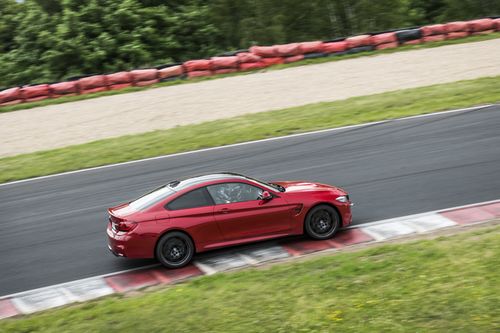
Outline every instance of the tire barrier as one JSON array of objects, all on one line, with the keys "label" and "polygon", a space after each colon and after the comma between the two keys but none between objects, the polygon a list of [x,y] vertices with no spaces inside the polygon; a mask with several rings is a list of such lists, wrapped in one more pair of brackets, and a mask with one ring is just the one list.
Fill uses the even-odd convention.
[{"label": "tire barrier", "polygon": [[184,62],[183,65],[185,68],[187,72],[200,71],[206,71],[210,70],[210,60],[202,59],[200,60],[192,60]]},{"label": "tire barrier", "polygon": [[373,51],[375,48],[373,46],[369,45],[367,46],[361,46],[352,48],[346,51],[345,54],[354,54],[362,52]]},{"label": "tire barrier", "polygon": [[93,76],[92,76],[81,78],[77,80],[80,90],[80,94],[85,94],[105,91],[108,90],[108,87],[105,75],[95,75]]},{"label": "tire barrier", "polygon": [[469,30],[468,23],[463,21],[457,21],[459,22],[454,22],[446,23],[445,25],[445,29],[446,33],[461,32],[468,32]]},{"label": "tire barrier", "polygon": [[294,55],[296,56],[285,57],[284,59],[284,63],[290,63],[300,61],[304,59],[304,55]]},{"label": "tire barrier", "polygon": [[302,45],[299,43],[289,43],[291,44],[277,45],[275,47],[275,51],[276,55],[283,57],[299,55],[303,53],[300,47]]},{"label": "tire barrier", "polygon": [[446,38],[447,39],[455,39],[467,37],[469,34],[469,32],[463,31],[461,32],[451,32],[447,33]]},{"label": "tire barrier", "polygon": [[404,42],[403,45],[417,45],[422,43],[423,42],[422,39],[414,39],[416,40],[412,40]]},{"label": "tire barrier", "polygon": [[385,43],[377,45],[375,48],[377,50],[387,49],[391,48],[395,48],[399,46],[398,42],[388,42],[390,43]]},{"label": "tire barrier", "polygon": [[48,84],[39,84],[41,85],[26,86],[22,87],[21,90],[21,95],[22,95],[25,102],[31,102],[43,100],[51,97],[50,89]]},{"label": "tire barrier", "polygon": [[17,87],[13,87],[2,91],[0,93],[0,106],[4,106],[18,104],[23,102],[23,98],[21,92],[21,88]]},{"label": "tire barrier", "polygon": [[411,42],[416,40],[420,40],[422,37],[422,33],[420,29],[406,29],[408,30],[404,30],[395,32],[396,37],[398,41],[400,44],[404,44],[408,42]]},{"label": "tire barrier", "polygon": [[158,75],[158,70],[156,69],[138,69],[136,70],[132,70],[130,73],[132,77],[134,86],[146,86],[157,83],[159,82]]},{"label": "tire barrier", "polygon": [[357,36],[346,38],[347,48],[350,49],[359,48],[357,47],[371,46],[372,44],[371,36],[369,35],[360,35],[358,36]]},{"label": "tire barrier", "polygon": [[328,56],[328,53],[317,52],[315,53],[308,53],[303,55],[304,59],[312,59],[319,58],[323,57]]},{"label": "tire barrier", "polygon": [[176,65],[172,66],[159,69],[158,70],[158,78],[162,81],[173,80],[171,79],[181,78],[184,74],[183,68],[182,65]]},{"label": "tire barrier", "polygon": [[237,72],[239,70],[236,68],[225,68],[221,69],[218,69],[214,71],[214,74],[225,74]]},{"label": "tire barrier", "polygon": [[213,72],[210,70],[194,70],[196,71],[191,71],[187,73],[188,78],[202,77],[209,76],[213,75]]},{"label": "tire barrier", "polygon": [[439,35],[435,35],[425,36],[421,39],[425,42],[433,42],[442,41],[446,39],[446,35],[445,34],[441,34]]},{"label": "tire barrier", "polygon": [[245,53],[241,53],[237,54],[238,60],[240,64],[240,68],[241,67],[241,63],[256,63],[260,61],[262,57],[258,55],[248,52],[243,52]]},{"label": "tire barrier", "polygon": [[249,52],[262,57],[275,57],[279,54],[276,53],[276,47],[274,46],[253,46],[248,50],[251,51]]},{"label": "tire barrier", "polygon": [[321,52],[322,46],[323,43],[320,41],[315,41],[311,42],[304,42],[300,43],[300,47],[299,47],[301,52],[299,53],[303,54],[312,53],[316,53]]},{"label": "tire barrier", "polygon": [[326,53],[344,52],[345,51],[347,50],[347,42],[345,41],[338,41],[336,42],[331,42],[323,43],[321,48],[321,52]]},{"label": "tire barrier", "polygon": [[240,70],[245,71],[252,70],[261,69],[266,67],[266,65],[260,61],[258,62],[251,62],[241,63],[240,66]]},{"label": "tire barrier", "polygon": [[49,87],[52,93],[52,97],[55,98],[65,96],[73,96],[79,94],[79,86],[77,82],[78,81],[68,81],[66,82],[62,82],[50,84]]},{"label": "tire barrier", "polygon": [[213,70],[226,69],[237,69],[239,64],[237,56],[227,56],[225,57],[212,57],[211,60],[211,69]]},{"label": "tire barrier", "polygon": [[110,90],[116,90],[125,88],[130,87],[133,85],[133,78],[130,72],[126,72],[124,71],[122,72],[114,73],[106,75],[106,79]]},{"label": "tire barrier", "polygon": [[472,34],[480,32],[495,30],[495,24],[494,20],[489,18],[484,18],[486,19],[481,19],[469,21],[467,22],[468,24],[469,30],[470,30]]},{"label": "tire barrier", "polygon": [[376,35],[372,35],[371,38],[371,45],[377,46],[383,44],[393,43],[397,43],[398,39],[397,41],[396,33],[392,32],[388,32],[390,33],[384,33]]},{"label": "tire barrier", "polygon": [[373,32],[355,36],[334,38],[329,40],[291,43],[266,46],[255,45],[250,48],[224,52],[208,59],[189,60],[182,63],[174,63],[157,66],[151,69],[138,69],[130,71],[123,71],[104,75],[94,74],[75,76],[58,83],[29,85],[21,87],[14,87],[0,91],[0,106],[11,105],[20,103],[80,94],[85,94],[109,90],[117,90],[133,86],[146,86],[160,82],[169,81],[184,78],[191,78],[262,69],[270,66],[329,56],[338,56],[363,52],[393,48],[403,45],[416,45],[426,42],[434,42],[462,38],[472,35],[479,35],[492,33],[500,30],[500,16],[466,21],[458,21],[446,23]]},{"label": "tire barrier", "polygon": [[426,37],[427,36],[438,35],[442,35],[446,33],[446,29],[444,24],[436,24],[434,25],[430,25],[421,27],[420,29],[422,33],[422,36]]},{"label": "tire barrier", "polygon": [[284,59],[281,57],[275,57],[271,58],[262,58],[260,62],[261,63],[266,67],[279,64],[283,64],[284,63]]}]

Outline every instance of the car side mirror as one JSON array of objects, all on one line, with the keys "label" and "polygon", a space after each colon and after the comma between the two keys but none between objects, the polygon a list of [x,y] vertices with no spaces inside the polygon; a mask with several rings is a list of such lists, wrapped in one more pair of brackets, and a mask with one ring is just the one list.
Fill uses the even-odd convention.
[{"label": "car side mirror", "polygon": [[259,199],[264,201],[268,201],[272,199],[273,197],[268,191],[264,191],[259,195]]}]

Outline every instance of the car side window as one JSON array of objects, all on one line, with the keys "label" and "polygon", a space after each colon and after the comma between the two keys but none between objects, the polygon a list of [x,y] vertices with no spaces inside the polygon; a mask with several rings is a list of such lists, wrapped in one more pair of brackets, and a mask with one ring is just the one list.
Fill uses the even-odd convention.
[{"label": "car side window", "polygon": [[205,187],[203,187],[186,193],[167,204],[167,209],[172,210],[176,210],[194,208],[214,205],[212,200]]},{"label": "car side window", "polygon": [[210,194],[215,204],[223,204],[241,202],[247,201],[258,200],[263,191],[263,190],[259,188],[245,183],[235,182],[229,183],[224,183],[207,186],[208,191]]}]

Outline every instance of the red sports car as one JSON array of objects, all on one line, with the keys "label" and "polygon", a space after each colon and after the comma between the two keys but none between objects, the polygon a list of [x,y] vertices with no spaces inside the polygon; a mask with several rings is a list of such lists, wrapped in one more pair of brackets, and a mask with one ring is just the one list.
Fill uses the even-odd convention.
[{"label": "red sports car", "polygon": [[332,237],[340,228],[351,224],[351,202],[347,193],[342,189],[329,185],[299,181],[292,181],[268,183],[233,173],[218,173],[199,176],[178,181],[172,181],[133,201],[108,209],[109,221],[107,232],[111,252],[118,256],[136,258],[156,258],[165,266],[171,268],[181,267],[189,263],[195,253],[223,247],[292,235],[306,234],[311,238],[320,240]]}]

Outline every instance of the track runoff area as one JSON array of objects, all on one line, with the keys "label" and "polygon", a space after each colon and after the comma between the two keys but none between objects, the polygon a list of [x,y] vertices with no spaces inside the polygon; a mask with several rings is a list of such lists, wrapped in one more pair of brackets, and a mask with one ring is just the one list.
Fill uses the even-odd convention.
[{"label": "track runoff area", "polygon": [[[0,318],[35,312],[75,302],[80,302],[118,292],[123,292],[152,285],[172,283],[195,276],[233,270],[277,260],[284,260],[314,252],[339,249],[362,243],[377,242],[424,233],[431,233],[436,230],[494,219],[500,216],[500,201],[490,201],[470,206],[466,206],[410,215],[406,214],[399,214],[400,210],[390,210],[390,206],[380,207],[380,210],[389,210],[388,216],[405,216],[391,219],[381,218],[370,219],[366,216],[382,216],[376,211],[364,208],[370,206],[359,192],[357,212],[353,212],[360,217],[354,226],[343,231],[333,239],[320,242],[307,240],[303,238],[281,240],[227,250],[198,255],[192,265],[180,270],[167,270],[155,265],[100,274],[84,279],[69,279],[63,283],[47,283],[51,285],[0,297]],[[465,141],[464,147],[473,139],[449,131],[454,128],[460,133],[474,133],[482,147],[488,146],[486,154],[495,157],[497,144],[491,143],[486,145],[485,140],[495,140],[488,129],[481,126],[498,126],[499,110],[497,106],[478,107],[408,118],[303,134],[187,153],[173,155],[103,167],[11,183],[2,184],[2,191],[8,195],[9,190],[27,186],[30,191],[37,191],[37,185],[49,182],[66,183],[65,178],[72,179],[84,176],[88,173],[114,172],[113,168],[135,167],[186,156],[192,159],[201,153],[209,151],[221,153],[228,149],[250,149],[263,146],[266,151],[274,144],[286,144],[297,150],[297,140],[312,140],[316,146],[322,146],[325,142],[319,141],[318,136],[328,136],[326,142],[339,141],[337,133],[348,137],[350,144],[357,143],[361,146],[366,146],[366,142],[352,134],[365,136],[379,125],[385,126],[383,132],[379,131],[368,136],[372,143],[375,136],[382,137],[393,136],[397,133],[409,136],[408,129],[415,129],[415,132],[432,132],[436,140],[442,139],[447,142],[451,140]],[[492,168],[483,170],[487,179],[478,181],[466,188],[460,183],[463,192],[459,193],[461,199],[471,202],[478,201],[488,196],[492,199],[499,197],[498,188],[494,183],[494,173],[498,171],[498,163],[493,160],[480,160],[476,162],[483,166],[493,164]],[[424,123],[442,129],[439,138],[434,129],[420,127]],[[433,198],[442,206],[451,195]],[[348,171],[340,172],[341,176],[359,172],[352,168]],[[422,201],[415,204],[423,210],[429,206]],[[450,174],[455,170],[464,171],[455,166],[445,170]],[[474,186],[484,189],[483,193],[474,190]],[[411,206],[406,206],[403,211],[411,212]],[[474,195],[468,197],[467,193],[471,188]],[[264,172],[260,172],[267,178],[271,174]],[[431,184],[426,184],[427,190],[432,189]],[[441,155],[449,157],[443,149]],[[354,181],[348,188],[357,186]],[[420,140],[413,136],[412,142]],[[432,190],[425,195],[432,196]],[[406,147],[416,154],[416,150]],[[357,174],[357,178],[362,178],[362,174]],[[368,188],[366,184],[362,184],[362,188]],[[459,191],[455,187],[449,191]],[[466,126],[479,126],[475,129]],[[406,142],[397,142],[400,146]],[[143,172],[147,174],[148,170],[144,168]],[[8,222],[8,210],[5,216]],[[10,253],[7,248],[3,253]],[[339,152],[339,158],[344,159]],[[382,189],[377,187],[377,193]]]}]

